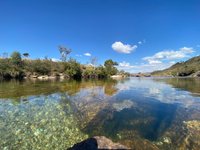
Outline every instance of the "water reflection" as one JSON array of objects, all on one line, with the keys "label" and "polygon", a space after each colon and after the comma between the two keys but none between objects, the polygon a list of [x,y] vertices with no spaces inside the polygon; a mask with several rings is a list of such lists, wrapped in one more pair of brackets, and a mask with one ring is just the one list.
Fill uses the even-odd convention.
[{"label": "water reflection", "polygon": [[194,95],[198,95],[199,97],[200,93],[200,78],[166,78],[165,80],[155,79],[160,82],[164,82],[168,84],[173,86],[175,88],[185,90],[190,92]]},{"label": "water reflection", "polygon": [[[174,149],[183,147],[187,135],[191,135],[190,131],[194,131],[187,122],[193,120],[200,120],[200,98],[197,93],[195,97],[192,92],[199,93],[199,80],[195,79],[157,78],[130,78],[119,81],[113,80],[63,81],[28,81],[18,82],[16,81],[0,83],[0,141],[1,149],[64,149],[90,136],[99,135],[103,135],[128,146],[137,149],[142,145],[147,149]],[[189,137],[191,142],[193,139]]]},{"label": "water reflection", "polygon": [[74,95],[79,92],[80,92],[81,89],[91,89],[95,87],[104,87],[104,93],[111,96],[117,92],[117,90],[115,86],[118,82],[115,80],[110,79],[108,80],[84,80],[80,81],[72,80],[61,80],[63,81],[57,80],[24,80],[22,81],[12,80],[8,82],[4,81],[0,81],[0,98],[5,98],[19,99],[23,97],[29,96],[34,95],[32,96],[38,95],[42,95],[40,94],[47,95],[52,94],[58,92],[67,92],[68,95]]},{"label": "water reflection", "polygon": [[[116,110],[116,102],[111,107],[107,107],[101,110],[90,122],[85,128],[86,132],[91,134],[92,136],[96,135],[100,135],[102,134],[113,139],[117,140],[121,140],[129,138],[129,140],[134,140],[135,137],[139,137],[151,140],[157,140],[158,137],[162,136],[166,129],[170,126],[176,112],[177,105],[165,104],[155,101],[140,101],[140,102],[132,100],[133,101],[128,103],[126,101],[121,102],[122,106],[119,110],[119,103]],[[125,108],[123,103],[127,103],[127,105]]]}]

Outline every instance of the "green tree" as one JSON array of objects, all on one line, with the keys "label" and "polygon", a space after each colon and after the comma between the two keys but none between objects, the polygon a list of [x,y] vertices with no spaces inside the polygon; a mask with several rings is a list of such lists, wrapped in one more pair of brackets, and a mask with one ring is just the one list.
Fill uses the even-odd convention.
[{"label": "green tree", "polygon": [[116,67],[114,67],[118,65],[119,64],[111,59],[108,60],[106,60],[104,64],[106,72],[108,76],[115,75],[118,71]]},{"label": "green tree", "polygon": [[21,65],[22,62],[21,55],[19,52],[15,51],[11,54],[11,62],[14,63],[12,64],[17,66]]},{"label": "green tree", "polygon": [[65,74],[69,76],[69,78],[72,78],[77,79],[81,78],[81,76],[82,72],[80,63],[79,63],[75,60],[74,59],[70,59],[69,61],[64,63],[65,73]]}]

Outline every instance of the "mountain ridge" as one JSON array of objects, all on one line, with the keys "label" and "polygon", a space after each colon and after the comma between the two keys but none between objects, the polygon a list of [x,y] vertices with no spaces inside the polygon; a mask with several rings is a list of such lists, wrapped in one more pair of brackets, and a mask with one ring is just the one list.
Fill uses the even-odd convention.
[{"label": "mountain ridge", "polygon": [[166,69],[162,70],[155,71],[150,74],[153,76],[187,76],[196,77],[196,76],[200,77],[200,55],[198,56],[196,56],[189,59],[187,61],[179,62]]}]

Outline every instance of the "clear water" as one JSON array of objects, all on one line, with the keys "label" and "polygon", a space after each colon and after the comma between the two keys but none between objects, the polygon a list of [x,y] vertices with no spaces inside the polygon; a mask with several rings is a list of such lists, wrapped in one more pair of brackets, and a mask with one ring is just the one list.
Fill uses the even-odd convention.
[{"label": "clear water", "polygon": [[[129,78],[121,80],[106,80],[72,81],[18,81],[0,82],[0,149],[49,149],[56,149],[60,150],[65,149],[89,137],[97,135],[102,135],[132,148],[140,148],[142,144],[144,149],[175,149],[184,147],[186,141],[185,140],[190,133],[186,130],[185,122],[193,120],[200,121],[200,80],[191,78]],[[194,141],[192,147],[199,146]]]}]

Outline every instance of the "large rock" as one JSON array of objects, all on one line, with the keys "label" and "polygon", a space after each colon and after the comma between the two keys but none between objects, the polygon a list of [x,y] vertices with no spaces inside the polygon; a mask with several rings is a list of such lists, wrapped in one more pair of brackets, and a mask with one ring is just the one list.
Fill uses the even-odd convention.
[{"label": "large rock", "polygon": [[46,75],[42,75],[44,76],[38,76],[37,78],[41,80],[46,80],[50,78]]},{"label": "large rock", "polygon": [[197,71],[197,72],[193,74],[193,77],[200,77],[200,71]]},{"label": "large rock", "polygon": [[91,150],[106,149],[120,149],[122,150],[125,149],[123,150],[130,149],[125,146],[118,143],[115,143],[113,142],[109,139],[103,136],[95,136],[95,137],[87,139],[81,142],[76,144],[72,147],[67,150]]}]

